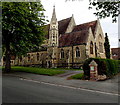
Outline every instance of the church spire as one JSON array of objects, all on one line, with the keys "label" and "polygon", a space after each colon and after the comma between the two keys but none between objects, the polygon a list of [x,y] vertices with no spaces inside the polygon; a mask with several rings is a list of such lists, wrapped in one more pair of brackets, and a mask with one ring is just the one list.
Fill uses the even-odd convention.
[{"label": "church spire", "polygon": [[53,7],[53,12],[52,16],[51,21],[57,21],[55,9],[55,4]]},{"label": "church spire", "polygon": [[50,24],[49,35],[49,46],[56,47],[58,46],[58,22],[56,17],[55,6],[53,6],[53,11],[51,20]]}]

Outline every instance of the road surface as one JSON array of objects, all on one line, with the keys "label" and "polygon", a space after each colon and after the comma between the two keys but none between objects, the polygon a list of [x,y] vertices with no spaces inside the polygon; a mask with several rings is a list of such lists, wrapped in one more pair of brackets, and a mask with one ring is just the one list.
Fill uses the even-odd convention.
[{"label": "road surface", "polygon": [[17,77],[9,76],[3,76],[2,80],[3,82],[3,86],[2,93],[3,91],[2,98],[2,102],[5,103],[118,103],[118,96],[113,94],[98,93],[93,91],[89,91],[78,89],[71,88],[66,86],[60,86],[54,85],[47,83],[35,82],[31,80],[25,80],[21,78]]}]

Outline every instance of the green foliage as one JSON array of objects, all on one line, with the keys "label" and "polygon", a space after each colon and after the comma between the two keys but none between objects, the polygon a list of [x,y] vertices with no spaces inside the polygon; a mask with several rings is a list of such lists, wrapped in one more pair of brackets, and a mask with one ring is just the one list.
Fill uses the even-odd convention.
[{"label": "green foliage", "polygon": [[120,1],[112,2],[108,2],[97,0],[89,0],[90,4],[89,2],[89,9],[92,9],[94,6],[96,9],[96,13],[93,13],[100,18],[104,18],[112,16],[113,20],[113,22],[116,22],[117,20],[118,15],[120,14],[119,5]]},{"label": "green foliage", "polygon": [[90,58],[86,60],[83,65],[83,69],[85,77],[85,79],[90,79],[90,69],[89,65],[92,60],[94,60],[98,65],[98,75],[103,75],[104,74],[109,78],[110,78],[115,75],[119,72],[120,72],[118,66],[119,68],[120,62],[120,61],[116,60],[108,59],[92,58]]},{"label": "green foliage", "polygon": [[3,33],[2,42],[6,52],[7,47],[10,46],[10,51],[11,53],[19,55],[24,54],[30,51],[34,51],[35,49],[39,49],[40,43],[41,45],[43,38],[44,40],[43,24],[44,26],[45,22],[43,11],[44,11],[42,4],[39,2],[35,3],[37,2],[2,2],[2,29]]},{"label": "green foliage", "polygon": [[26,67],[14,66],[14,68],[13,66],[11,70],[13,71],[20,72],[34,73],[36,74],[47,75],[52,76],[58,74],[65,73],[65,71],[63,71],[52,69],[39,68],[31,67]]},{"label": "green foliage", "polygon": [[78,74],[77,74],[70,77],[72,79],[83,79],[84,78],[84,74],[82,73]]},{"label": "green foliage", "polygon": [[119,67],[118,62],[119,61],[108,59],[105,60],[107,64],[107,71],[106,72],[108,77],[111,77],[115,75],[119,72],[118,65]]},{"label": "green foliage", "polygon": [[109,40],[106,32],[105,35],[105,41],[104,45],[106,58],[110,59],[110,47]]},{"label": "green foliage", "polygon": [[83,69],[85,77],[85,79],[89,79],[90,77],[90,66],[89,65],[92,60],[91,58],[90,58],[86,60],[83,65]]},{"label": "green foliage", "polygon": [[2,36],[3,51],[6,59],[5,64],[5,66],[6,72],[10,72],[11,67],[10,60],[10,55],[15,55],[19,56],[24,55],[28,52],[35,51],[37,51],[44,38],[44,30],[43,32],[45,21],[46,23],[45,17],[43,12],[44,10],[42,5],[41,2],[2,2]]}]

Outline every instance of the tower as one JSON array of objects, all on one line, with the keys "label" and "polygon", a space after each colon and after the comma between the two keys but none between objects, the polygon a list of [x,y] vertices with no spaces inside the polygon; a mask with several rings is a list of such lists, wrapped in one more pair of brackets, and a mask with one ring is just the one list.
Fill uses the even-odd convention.
[{"label": "tower", "polygon": [[54,67],[52,68],[57,67],[58,52],[58,22],[56,16],[55,10],[55,6],[54,5],[53,10],[52,17],[50,22],[49,35],[49,39],[48,46],[49,46],[47,50],[48,55],[47,66],[48,67]]},{"label": "tower", "polygon": [[49,47],[58,47],[58,22],[56,16],[55,9],[55,5],[53,8],[53,12],[50,24],[49,35]]}]

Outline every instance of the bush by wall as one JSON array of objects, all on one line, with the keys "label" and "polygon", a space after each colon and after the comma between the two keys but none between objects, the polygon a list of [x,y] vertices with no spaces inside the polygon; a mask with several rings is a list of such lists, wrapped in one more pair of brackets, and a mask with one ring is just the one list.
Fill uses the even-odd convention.
[{"label": "bush by wall", "polygon": [[115,75],[119,72],[120,72],[119,68],[120,62],[120,60],[105,59],[97,58],[90,58],[86,60],[83,65],[83,68],[85,79],[90,79],[90,69],[89,65],[92,60],[94,60],[98,65],[97,70],[98,68],[98,75],[103,75],[104,74],[109,78],[110,78]]}]

